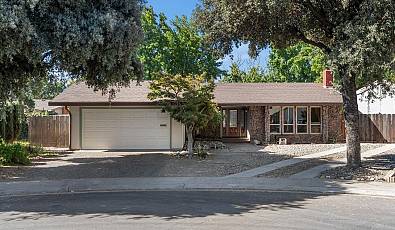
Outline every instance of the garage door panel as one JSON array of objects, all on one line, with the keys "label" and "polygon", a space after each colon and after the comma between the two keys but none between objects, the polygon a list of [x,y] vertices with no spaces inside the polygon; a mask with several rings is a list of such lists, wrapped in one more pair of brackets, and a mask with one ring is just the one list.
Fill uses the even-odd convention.
[{"label": "garage door panel", "polygon": [[166,113],[162,113],[160,109],[83,109],[83,134],[82,146],[86,149],[166,149],[170,148],[170,116]]}]

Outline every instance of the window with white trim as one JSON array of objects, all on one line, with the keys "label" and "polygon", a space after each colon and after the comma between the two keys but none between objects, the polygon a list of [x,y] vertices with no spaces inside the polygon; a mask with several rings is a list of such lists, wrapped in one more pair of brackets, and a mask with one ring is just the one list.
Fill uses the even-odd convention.
[{"label": "window with white trim", "polygon": [[314,134],[318,134],[321,133],[321,119],[322,121],[321,114],[321,107],[311,107],[310,110],[310,133]]},{"label": "window with white trim", "polygon": [[281,133],[281,107],[279,106],[271,106],[269,110],[270,116],[270,133],[274,133],[277,134]]},{"label": "window with white trim", "polygon": [[283,107],[283,133],[288,134],[290,134],[294,133],[294,107]]},{"label": "window with white trim", "polygon": [[304,134],[308,133],[308,107],[297,107],[296,109],[297,125],[296,129],[298,134]]}]

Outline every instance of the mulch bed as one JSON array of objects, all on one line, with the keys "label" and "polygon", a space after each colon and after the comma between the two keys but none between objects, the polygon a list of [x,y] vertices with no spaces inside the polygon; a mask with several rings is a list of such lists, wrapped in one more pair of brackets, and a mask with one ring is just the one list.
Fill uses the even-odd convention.
[{"label": "mulch bed", "polygon": [[395,169],[395,153],[387,153],[369,158],[362,162],[362,167],[360,167],[355,169],[347,166],[338,167],[333,169],[328,170],[322,173],[320,177],[323,179],[346,180],[369,181],[385,181],[387,180],[386,176],[393,170]]}]

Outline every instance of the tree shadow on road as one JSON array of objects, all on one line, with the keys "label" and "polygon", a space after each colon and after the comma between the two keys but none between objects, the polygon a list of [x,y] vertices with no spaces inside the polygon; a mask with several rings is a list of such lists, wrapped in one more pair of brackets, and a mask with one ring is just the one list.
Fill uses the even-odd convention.
[{"label": "tree shadow on road", "polygon": [[115,216],[122,216],[127,219],[134,220],[156,218],[164,220],[187,219],[221,215],[228,216],[240,216],[261,210],[273,212],[281,210],[302,209],[314,200],[337,194],[293,193],[281,192],[237,191],[146,191],[144,192],[128,192],[52,195],[48,195],[25,197],[7,197],[0,198],[1,205],[0,210],[1,219],[5,221],[15,221],[38,220],[43,218],[58,217],[71,217],[82,216],[87,219],[104,218]]}]

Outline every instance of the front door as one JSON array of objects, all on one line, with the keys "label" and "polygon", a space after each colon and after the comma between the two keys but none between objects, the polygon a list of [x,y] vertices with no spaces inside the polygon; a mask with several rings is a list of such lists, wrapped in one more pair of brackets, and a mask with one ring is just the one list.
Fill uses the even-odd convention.
[{"label": "front door", "polygon": [[238,138],[245,137],[247,136],[246,127],[246,120],[247,110],[245,109],[223,109],[222,112],[223,115],[222,134],[223,137],[233,137]]}]

